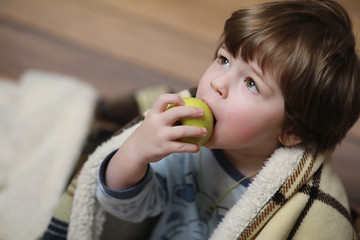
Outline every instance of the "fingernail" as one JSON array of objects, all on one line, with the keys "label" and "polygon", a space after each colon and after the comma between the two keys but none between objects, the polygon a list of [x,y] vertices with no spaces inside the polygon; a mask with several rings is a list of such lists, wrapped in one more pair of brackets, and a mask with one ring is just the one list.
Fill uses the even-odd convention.
[{"label": "fingernail", "polygon": [[203,127],[202,126],[201,131],[202,135],[207,135],[207,129]]}]

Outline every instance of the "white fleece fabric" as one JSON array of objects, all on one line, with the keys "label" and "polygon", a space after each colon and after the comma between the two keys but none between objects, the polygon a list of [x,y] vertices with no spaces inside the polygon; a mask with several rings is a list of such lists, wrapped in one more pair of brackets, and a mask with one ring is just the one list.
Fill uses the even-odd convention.
[{"label": "white fleece fabric", "polygon": [[53,212],[64,189],[79,155],[91,125],[94,110],[98,95],[97,91],[87,84],[74,77],[36,70],[31,70],[24,73],[17,82],[0,79],[0,239],[12,240],[37,239],[47,227]]}]

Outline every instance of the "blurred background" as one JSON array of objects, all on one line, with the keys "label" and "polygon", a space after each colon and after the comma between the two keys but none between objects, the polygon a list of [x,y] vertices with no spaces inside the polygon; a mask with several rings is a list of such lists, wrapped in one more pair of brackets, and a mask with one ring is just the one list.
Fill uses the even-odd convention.
[{"label": "blurred background", "polygon": [[[195,86],[203,73],[212,60],[222,29],[224,22],[234,10],[265,1],[255,0],[228,0],[224,1],[212,0],[0,0],[0,77],[17,81],[23,72],[29,69],[40,69],[74,76],[92,85],[99,91],[103,98],[110,99],[125,95],[140,88],[156,84],[166,84],[176,91]],[[350,200],[360,206],[360,178],[358,173],[360,169],[360,123],[358,122],[349,133],[347,137],[335,153],[335,164],[349,194]],[[360,41],[360,0],[340,0],[339,2],[347,9],[352,19],[359,49]]]}]

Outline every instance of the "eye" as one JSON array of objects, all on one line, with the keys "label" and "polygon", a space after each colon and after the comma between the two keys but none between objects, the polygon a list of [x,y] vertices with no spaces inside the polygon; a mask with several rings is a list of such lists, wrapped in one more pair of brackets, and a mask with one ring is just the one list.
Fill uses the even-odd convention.
[{"label": "eye", "polygon": [[259,90],[255,82],[252,78],[248,77],[245,81],[246,87],[248,87],[250,90],[251,91],[255,93],[259,93]]},{"label": "eye", "polygon": [[229,63],[228,59],[225,57],[221,55],[218,56],[218,61],[220,65],[228,65]]}]

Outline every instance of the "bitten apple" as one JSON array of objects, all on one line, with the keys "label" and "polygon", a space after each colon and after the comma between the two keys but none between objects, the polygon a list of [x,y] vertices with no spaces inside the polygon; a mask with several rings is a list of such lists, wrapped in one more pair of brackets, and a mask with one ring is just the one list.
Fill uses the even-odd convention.
[{"label": "bitten apple", "polygon": [[[204,114],[202,117],[194,118],[182,118],[174,124],[179,125],[186,125],[199,127],[203,127],[207,129],[207,135],[203,137],[200,138],[196,137],[187,137],[179,139],[179,141],[187,142],[196,144],[200,146],[204,145],[208,140],[212,134],[214,121],[212,112],[211,111],[207,104],[203,101],[199,99],[192,97],[183,98],[183,99],[185,103],[185,106],[189,106],[201,108],[204,110]],[[176,105],[170,105],[168,108],[176,107]]]}]

